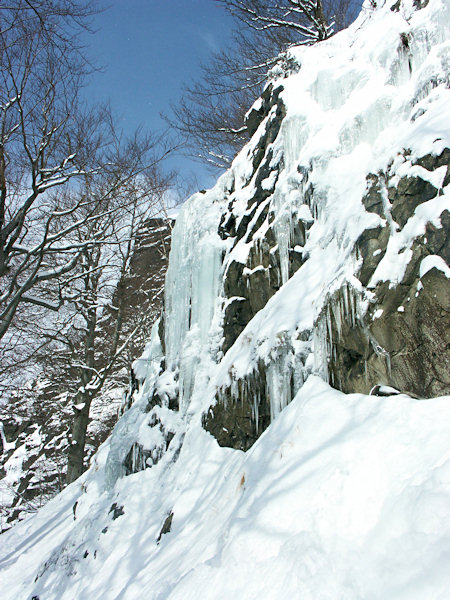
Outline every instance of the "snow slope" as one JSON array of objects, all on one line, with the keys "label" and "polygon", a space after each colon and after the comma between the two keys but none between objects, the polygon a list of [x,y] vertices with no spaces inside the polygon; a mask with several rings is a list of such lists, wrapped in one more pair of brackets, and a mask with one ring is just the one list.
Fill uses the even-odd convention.
[{"label": "snow slope", "polygon": [[[418,401],[405,395],[379,397],[341,393],[325,384],[320,330],[300,340],[298,334],[313,331],[325,299],[345,281],[355,283],[354,243],[364,229],[383,223],[380,216],[364,211],[361,202],[367,174],[389,166],[392,179],[414,172],[413,159],[428,152],[437,154],[450,145],[449,37],[450,9],[447,0],[434,0],[415,12],[412,0],[404,0],[396,13],[385,2],[375,11],[367,2],[359,19],[348,30],[315,47],[292,49],[292,59],[301,69],[285,78],[281,71],[272,76],[284,78],[282,96],[288,112],[272,148],[274,161],[282,155],[284,170],[263,184],[273,192],[268,199],[275,216],[283,285],[249,323],[224,357],[221,352],[224,271],[234,260],[244,263],[250,250],[244,238],[238,242],[218,236],[218,227],[232,200],[236,214],[244,217],[255,186],[252,157],[264,131],[264,122],[231,167],[211,191],[193,196],[181,211],[174,229],[165,300],[165,372],[159,373],[163,350],[155,325],[151,341],[136,373],[142,384],[132,407],[122,417],[109,440],[100,448],[89,471],[35,515],[1,536],[0,565],[2,596],[5,600],[116,599],[256,599],[447,599],[450,586],[450,397]],[[267,365],[267,378],[275,391],[271,425],[246,453],[220,446],[201,426],[202,416],[221,388],[252,372],[261,360]],[[448,204],[449,189],[443,186],[443,172],[432,172],[441,194],[420,206],[402,230],[393,228],[388,247],[372,281],[400,281],[415,236],[431,221],[440,227],[439,215]],[[287,265],[287,238],[293,215],[314,219],[303,251],[309,258],[289,280]],[[285,364],[279,354],[280,343],[287,338],[305,360],[300,369],[296,397],[287,405],[283,393]],[[302,168],[307,166],[315,189],[314,216],[302,198]],[[148,406],[156,390],[164,406]],[[398,51],[402,35],[408,36],[408,51]],[[143,460],[135,444],[152,451]],[[154,466],[128,475],[145,462]],[[434,259],[423,265],[423,272],[436,263]],[[168,410],[175,398],[179,410]]]},{"label": "snow slope", "polygon": [[[450,454],[448,435],[450,424],[449,397],[418,402],[405,396],[381,398],[341,394],[316,377],[311,377],[288,407],[247,453],[218,447],[213,438],[200,428],[189,433],[177,462],[169,468],[160,465],[120,480],[112,493],[103,492],[102,469],[107,446],[100,451],[94,467],[81,482],[71,486],[33,518],[21,523],[2,537],[2,597],[13,600],[37,595],[42,599],[191,599],[267,598],[338,599],[446,599],[450,585],[449,561],[450,557]],[[173,511],[172,530],[157,541],[163,521]],[[125,512],[113,521],[113,512],[107,513],[113,502]],[[77,519],[73,520],[72,505],[77,501]]]}]

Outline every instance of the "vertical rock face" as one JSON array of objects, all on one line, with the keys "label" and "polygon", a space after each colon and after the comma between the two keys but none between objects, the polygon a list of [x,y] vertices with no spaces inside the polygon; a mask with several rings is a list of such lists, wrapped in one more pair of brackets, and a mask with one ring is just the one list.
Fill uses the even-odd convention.
[{"label": "vertical rock face", "polygon": [[297,393],[310,374],[317,374],[343,392],[376,392],[383,385],[422,398],[449,392],[449,255],[448,242],[450,181],[449,90],[448,38],[450,25],[450,6],[441,0],[419,5],[406,0],[394,6],[367,7],[352,28],[312,48],[291,48],[284,68],[276,67],[269,85],[247,115],[247,126],[252,138],[211,191],[193,196],[185,205],[176,225],[166,284],[165,308],[158,331],[162,352],[152,361],[138,396],[151,398],[147,411],[159,405],[179,414],[185,424],[198,418],[221,445],[247,450]]},{"label": "vertical rock face", "polygon": [[[447,266],[450,259],[449,233],[450,229],[450,213],[446,208],[440,213],[438,227],[430,222],[426,223],[423,233],[415,237],[410,248],[409,260],[402,278],[394,285],[386,281],[369,284],[386,252],[390,239],[401,234],[419,207],[443,194],[450,181],[450,152],[448,147],[438,156],[427,155],[414,160],[413,165],[422,168],[418,175],[400,178],[396,184],[388,187],[389,173],[368,176],[368,190],[362,201],[367,210],[375,212],[391,223],[387,227],[365,230],[355,246],[361,261],[357,276],[371,297],[367,312],[354,323],[343,314],[343,289],[338,291],[324,309],[328,313],[329,371],[332,384],[346,392],[367,392],[377,384],[384,383],[419,397],[429,397],[447,393],[450,389],[449,355],[450,343],[450,292]],[[442,182],[437,188],[429,179]],[[433,179],[439,169],[441,173]]]},{"label": "vertical rock face", "polygon": [[[450,215],[446,209],[432,217],[438,223],[426,222],[423,232],[413,238],[406,267],[400,281],[376,281],[375,274],[388,248],[414,220],[416,208],[443,195],[450,181],[450,151],[447,147],[438,156],[426,155],[411,162],[420,174],[402,177],[394,181],[389,171],[366,175],[367,187],[361,201],[366,211],[378,215],[385,223],[364,230],[354,244],[355,278],[352,285],[347,281],[326,300],[315,324],[326,347],[324,371],[330,383],[342,391],[368,393],[379,384],[387,385],[418,397],[430,397],[447,393],[450,389],[450,287],[448,278]],[[246,262],[231,261],[225,266],[223,288],[226,301],[223,320],[223,353],[227,352],[253,317],[308,258],[302,255],[310,227],[315,221],[311,214],[304,220],[293,214],[286,231],[287,259],[282,267],[274,224],[276,216],[271,204],[273,191],[261,192],[259,172],[269,173],[267,163],[274,165],[271,152],[260,163],[255,173],[255,187],[237,231],[232,202],[219,230],[222,236],[235,234],[235,243],[242,239],[249,248]],[[286,352],[291,356],[285,367],[289,373],[282,381],[283,392],[269,387],[266,376],[267,367],[262,360],[251,374],[237,383],[237,390],[229,387],[219,393],[204,419],[205,426],[220,443],[247,450],[271,421],[271,397],[283,394],[287,404],[299,389],[294,380],[298,369],[305,371],[305,361],[298,360],[298,354],[291,346]],[[309,208],[313,209],[314,191],[308,186],[302,195]],[[279,176],[280,163],[276,165],[271,179],[275,184]],[[282,378],[284,373],[277,371],[276,377]],[[437,188],[429,179],[440,182]],[[363,298],[368,305],[362,308]],[[298,364],[292,369],[296,357]]]}]

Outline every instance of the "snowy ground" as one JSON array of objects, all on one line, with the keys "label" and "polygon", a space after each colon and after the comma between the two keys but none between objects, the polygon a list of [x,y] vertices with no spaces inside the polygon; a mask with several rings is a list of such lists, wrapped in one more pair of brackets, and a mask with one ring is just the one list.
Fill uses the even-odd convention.
[{"label": "snowy ground", "polygon": [[[92,598],[161,600],[166,599],[311,599],[447,599],[450,586],[450,447],[447,439],[450,426],[450,397],[418,401],[405,396],[379,397],[341,394],[316,377],[311,377],[297,396],[247,453],[219,447],[211,436],[198,427],[188,432],[179,460],[168,469],[158,466],[120,480],[113,491],[104,492],[101,465],[107,451],[107,444],[100,452],[93,470],[46,506],[37,516],[21,523],[2,538],[2,597],[6,600],[28,599],[37,594],[43,600]],[[157,541],[164,520],[173,512],[172,530]],[[108,510],[114,503],[124,511],[115,520]],[[72,506],[77,501],[75,521]]]}]

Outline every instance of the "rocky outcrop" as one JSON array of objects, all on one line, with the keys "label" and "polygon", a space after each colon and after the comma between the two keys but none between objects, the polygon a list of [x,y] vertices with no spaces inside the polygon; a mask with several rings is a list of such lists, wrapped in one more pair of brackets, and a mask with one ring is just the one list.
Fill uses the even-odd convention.
[{"label": "rocky outcrop", "polygon": [[448,210],[441,212],[439,228],[428,221],[424,233],[415,237],[407,251],[411,254],[400,282],[384,281],[371,286],[370,281],[385,254],[392,232],[401,232],[413,216],[417,207],[441,194],[450,181],[450,150],[446,149],[438,156],[427,155],[413,162],[426,170],[423,177],[443,167],[445,171],[440,189],[420,176],[400,178],[397,184],[388,187],[384,200],[382,190],[389,178],[389,173],[368,176],[368,192],[362,200],[366,210],[374,212],[386,219],[387,226],[366,230],[357,242],[356,251],[361,260],[357,275],[370,299],[369,309],[354,322],[344,313],[342,296],[348,292],[340,289],[331,299],[323,311],[328,315],[327,340],[329,347],[329,380],[341,391],[367,393],[379,383],[388,385],[415,396],[425,398],[448,393],[450,389],[450,281],[444,267],[450,262],[450,214]]},{"label": "rocky outcrop", "polygon": [[[394,237],[403,231],[419,206],[439,196],[450,181],[450,150],[446,149],[437,156],[427,155],[414,161],[412,165],[425,169],[423,175],[400,177],[393,183],[389,171],[367,175],[367,193],[360,199],[366,211],[377,214],[383,221],[382,225],[366,229],[353,247],[358,266],[355,274],[360,285],[353,288],[347,284],[332,295],[325,304],[316,325],[326,347],[326,376],[331,384],[342,391],[368,393],[378,385],[389,386],[415,397],[427,398],[448,393],[450,388],[450,281],[445,270],[450,258],[449,241],[450,215],[447,209],[441,213],[438,225],[428,222],[424,231],[402,249],[410,255],[401,281],[387,280],[373,284],[373,278]],[[261,310],[282,285],[280,254],[273,228],[274,216],[265,202],[267,197],[257,186],[245,216],[238,224],[231,210],[221,230],[245,239],[250,246],[246,262],[231,261],[225,268],[224,284],[225,304],[223,326],[223,352],[227,352],[256,313]],[[266,379],[267,365],[260,362],[258,368],[249,376],[222,390],[204,418],[204,425],[222,445],[247,450],[271,422],[271,399]],[[297,219],[293,215],[288,248],[289,259],[288,274],[289,279],[305,261],[302,251],[312,220]],[[293,369],[284,383],[289,402],[297,391]],[[427,177],[442,168],[447,169],[438,188]],[[269,153],[259,164],[258,168],[267,171],[267,163],[273,164]],[[310,186],[304,196],[307,201],[313,207],[314,193]],[[427,268],[426,258],[437,261],[438,267]]]},{"label": "rocky outcrop", "polygon": [[[373,25],[369,11],[348,38],[333,38],[312,48],[295,48],[286,53],[286,64],[277,65],[263,94],[246,115],[246,126],[252,138],[213,189],[193,196],[185,206],[175,228],[176,251],[172,252],[167,281],[166,304],[159,328],[159,343],[163,350],[148,381],[150,404],[179,414],[187,422],[201,415],[203,426],[223,445],[246,451],[293,398],[311,373],[320,376],[344,392],[384,393],[387,388],[422,398],[449,393],[449,231],[450,140],[442,123],[449,78],[448,64],[437,56],[444,56],[447,36],[444,21],[450,15],[443,3],[437,0],[432,5],[400,2],[392,12],[388,6],[379,7],[392,25],[381,44],[378,29],[363,40],[360,32]],[[426,34],[413,16],[417,7],[431,15]]]}]

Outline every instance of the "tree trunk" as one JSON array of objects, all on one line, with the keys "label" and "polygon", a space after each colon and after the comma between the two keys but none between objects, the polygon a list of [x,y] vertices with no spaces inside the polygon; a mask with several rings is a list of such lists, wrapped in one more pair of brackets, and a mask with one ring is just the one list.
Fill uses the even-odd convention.
[{"label": "tree trunk", "polygon": [[76,480],[83,472],[84,455],[86,435],[87,428],[89,420],[89,415],[91,399],[86,392],[78,392],[76,399],[79,402],[74,402],[74,416],[71,429],[71,435],[68,456],[68,465],[66,477],[66,484],[69,484]]},{"label": "tree trunk", "polygon": [[316,19],[318,20],[319,26],[318,25],[319,41],[324,40],[328,38],[328,25],[327,20],[324,13],[323,4],[322,0],[318,0],[317,3],[316,8],[314,12]]}]

